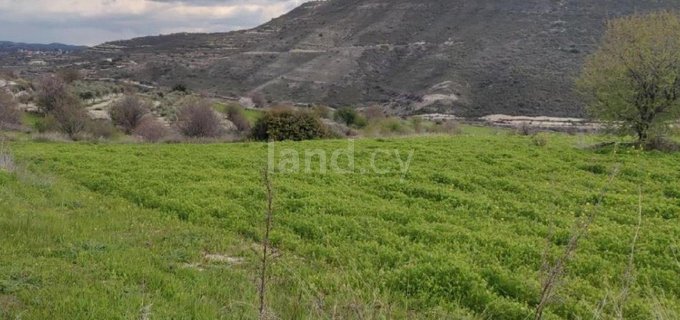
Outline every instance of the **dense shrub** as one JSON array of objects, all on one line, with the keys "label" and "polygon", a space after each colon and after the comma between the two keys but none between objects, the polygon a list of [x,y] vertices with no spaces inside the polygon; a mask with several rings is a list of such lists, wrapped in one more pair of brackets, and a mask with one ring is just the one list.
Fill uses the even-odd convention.
[{"label": "dense shrub", "polygon": [[208,101],[202,100],[194,100],[186,102],[184,106],[179,109],[177,116],[177,126],[181,133],[188,137],[218,137],[223,133],[223,129],[220,118],[211,107]]},{"label": "dense shrub", "polygon": [[247,132],[251,130],[251,125],[242,107],[238,105],[228,105],[225,110],[227,117],[236,127],[239,132]]},{"label": "dense shrub", "polygon": [[284,109],[280,110],[273,110],[266,113],[256,123],[252,130],[251,138],[262,141],[275,141],[292,140],[297,141],[323,138],[327,136],[327,129],[317,116],[311,113],[289,109]]},{"label": "dense shrub", "polygon": [[149,104],[136,95],[126,95],[126,96],[112,105],[110,112],[111,118],[115,124],[123,128],[126,134],[130,134],[138,126],[145,115],[149,113]]},{"label": "dense shrub", "polygon": [[359,114],[356,110],[348,107],[342,108],[336,111],[335,116],[335,120],[340,122],[348,126],[352,126],[362,128],[360,127],[365,127],[367,123],[365,118]]},{"label": "dense shrub", "polygon": [[54,110],[57,106],[67,103],[63,100],[70,100],[67,83],[59,77],[52,75],[43,75],[38,81],[36,85],[37,89],[36,96],[36,103],[42,112],[46,114]]},{"label": "dense shrub", "polygon": [[13,127],[21,125],[21,115],[20,111],[16,107],[16,102],[11,95],[3,91],[0,91],[0,129],[4,129]]},{"label": "dense shrub", "polygon": [[156,142],[160,141],[166,137],[169,133],[167,128],[160,122],[152,116],[145,116],[141,121],[134,131],[136,135],[149,142]]}]

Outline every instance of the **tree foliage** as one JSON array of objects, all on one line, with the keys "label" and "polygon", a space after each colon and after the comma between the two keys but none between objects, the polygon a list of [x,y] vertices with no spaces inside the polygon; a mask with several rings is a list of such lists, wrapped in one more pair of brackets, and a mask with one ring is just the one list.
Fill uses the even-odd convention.
[{"label": "tree foliage", "polygon": [[594,118],[607,122],[624,134],[635,134],[641,143],[645,143],[651,138],[663,135],[669,128],[669,123],[680,118],[680,17],[674,12],[660,12],[646,15],[636,15],[609,21],[606,33],[599,49],[589,57],[577,82],[577,87],[587,100],[589,111]]}]

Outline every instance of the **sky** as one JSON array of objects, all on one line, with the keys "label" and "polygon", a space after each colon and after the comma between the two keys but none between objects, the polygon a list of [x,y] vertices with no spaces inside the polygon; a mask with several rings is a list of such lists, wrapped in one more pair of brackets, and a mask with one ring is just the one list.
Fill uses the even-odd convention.
[{"label": "sky", "polygon": [[143,36],[184,32],[217,32],[251,28],[277,17],[302,4],[306,0],[0,0],[0,40],[19,42],[40,43],[59,42],[69,44],[94,45],[109,41]]}]

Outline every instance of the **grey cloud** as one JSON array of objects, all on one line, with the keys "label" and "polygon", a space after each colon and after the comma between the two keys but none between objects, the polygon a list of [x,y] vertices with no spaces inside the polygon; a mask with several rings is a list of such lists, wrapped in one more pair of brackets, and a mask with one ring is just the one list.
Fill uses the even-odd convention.
[{"label": "grey cloud", "polygon": [[[273,18],[271,10],[265,10],[274,5],[290,10],[304,1],[294,0],[150,0],[154,2],[187,7],[235,6],[236,11],[228,16],[222,16],[170,15],[160,12],[146,12],[142,13],[132,12],[122,12],[107,14],[103,16],[89,16],[75,12],[57,15],[44,11],[37,5],[29,18],[17,16],[11,9],[13,4],[6,5],[11,10],[0,10],[0,22],[3,26],[0,30],[0,40],[28,42],[60,42],[74,44],[96,45],[103,42],[142,36],[164,34],[179,32],[221,32],[254,27]],[[109,5],[119,0],[90,0],[99,1],[103,4]],[[253,10],[253,6],[262,7],[261,10]]]}]

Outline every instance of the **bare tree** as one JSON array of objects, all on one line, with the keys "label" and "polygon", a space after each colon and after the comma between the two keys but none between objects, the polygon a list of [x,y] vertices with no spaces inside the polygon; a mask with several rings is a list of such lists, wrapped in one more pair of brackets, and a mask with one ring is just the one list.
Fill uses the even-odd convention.
[{"label": "bare tree", "polygon": [[21,115],[20,111],[16,107],[16,102],[10,94],[4,91],[0,90],[0,129],[5,128],[9,128],[19,126],[21,123]]},{"label": "bare tree", "polygon": [[46,114],[51,112],[59,105],[61,101],[66,100],[69,95],[67,84],[63,79],[54,75],[43,75],[37,82],[36,102],[41,111]]},{"label": "bare tree", "polygon": [[86,112],[82,107],[79,99],[70,95],[65,98],[58,101],[58,102],[50,114],[52,115],[57,122],[60,130],[71,138],[74,138],[85,129],[89,119]]},{"label": "bare tree", "polygon": [[223,129],[220,118],[211,107],[209,101],[200,99],[196,100],[193,99],[184,103],[186,104],[179,110],[177,118],[177,126],[184,135],[190,137],[218,137],[223,133]]},{"label": "bare tree", "polygon": [[114,103],[110,110],[111,118],[115,124],[123,128],[126,134],[131,134],[136,127],[141,123],[141,121],[149,112],[150,107],[148,103],[136,95],[127,95],[120,100]]},{"label": "bare tree", "polygon": [[135,128],[134,133],[146,141],[151,142],[157,142],[165,138],[168,134],[168,129],[161,123],[150,115],[146,115],[141,121],[139,125]]}]

